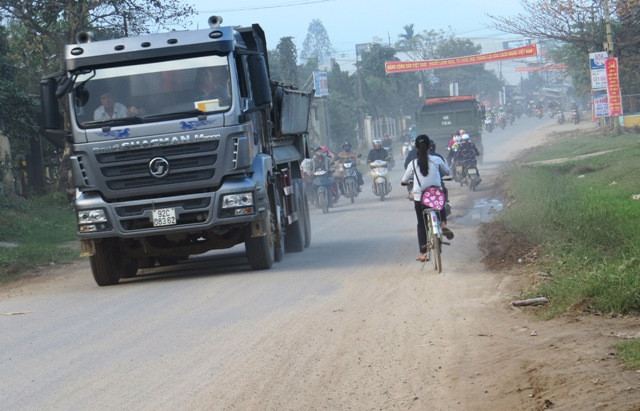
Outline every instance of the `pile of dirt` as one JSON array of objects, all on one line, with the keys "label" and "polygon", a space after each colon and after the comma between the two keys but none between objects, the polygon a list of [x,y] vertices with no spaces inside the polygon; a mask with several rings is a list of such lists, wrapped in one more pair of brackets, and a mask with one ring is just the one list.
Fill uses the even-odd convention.
[{"label": "pile of dirt", "polygon": [[493,221],[483,225],[481,230],[479,230],[479,245],[485,256],[482,261],[490,270],[497,271],[508,269],[525,264],[530,264],[535,262],[539,257],[539,246],[533,244],[522,234],[509,229],[503,224],[497,221]]}]

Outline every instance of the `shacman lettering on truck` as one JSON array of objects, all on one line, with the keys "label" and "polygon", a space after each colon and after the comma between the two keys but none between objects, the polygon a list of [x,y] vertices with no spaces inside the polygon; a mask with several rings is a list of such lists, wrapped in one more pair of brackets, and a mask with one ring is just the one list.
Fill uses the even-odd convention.
[{"label": "shacman lettering on truck", "polygon": [[[46,137],[57,145],[70,147],[71,174],[76,193],[74,204],[83,255],[88,256],[95,281],[101,286],[117,284],[121,278],[134,277],[139,269],[176,263],[195,255],[244,243],[249,266],[254,269],[268,269],[287,252],[301,252],[311,241],[309,211],[299,166],[308,152],[306,145],[309,115],[313,94],[271,80],[264,32],[259,25],[239,28],[221,26],[222,18],[211,16],[208,29],[164,33],[97,41],[88,33],[81,33],[76,44],[66,45],[64,69],[41,80],[41,95]],[[68,121],[64,122],[61,115],[62,98],[68,101]]]}]

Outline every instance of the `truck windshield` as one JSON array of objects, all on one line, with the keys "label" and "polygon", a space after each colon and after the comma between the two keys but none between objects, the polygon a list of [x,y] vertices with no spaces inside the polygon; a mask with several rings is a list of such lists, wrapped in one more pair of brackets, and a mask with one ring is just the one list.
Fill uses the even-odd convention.
[{"label": "truck windshield", "polygon": [[194,116],[198,114],[225,111],[230,108],[232,100],[228,58],[219,56],[207,56],[193,58],[89,70],[85,70],[76,77],[73,94],[75,119],[79,126],[85,128],[114,125],[137,124],[172,118]]}]

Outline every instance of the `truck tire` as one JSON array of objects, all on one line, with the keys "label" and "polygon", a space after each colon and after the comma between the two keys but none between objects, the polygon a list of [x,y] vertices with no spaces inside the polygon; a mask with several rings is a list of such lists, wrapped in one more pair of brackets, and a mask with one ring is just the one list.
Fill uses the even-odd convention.
[{"label": "truck tire", "polygon": [[271,224],[271,210],[269,209],[262,221],[263,230],[267,231],[265,235],[258,237],[251,237],[251,225],[248,226],[246,232],[245,248],[249,264],[253,270],[262,270],[271,268],[274,261],[274,245]]},{"label": "truck tire", "polygon": [[301,191],[303,194],[302,209],[304,217],[303,219],[304,223],[304,247],[306,248],[310,246],[312,236],[311,232],[310,213],[308,200],[306,190]]},{"label": "truck tire", "polygon": [[137,273],[139,266],[139,262],[138,258],[125,256],[122,259],[122,273],[121,278],[130,278],[134,277]]},{"label": "truck tire", "polygon": [[122,275],[122,256],[120,252],[115,239],[102,239],[95,241],[95,254],[90,257],[90,265],[94,279],[99,286],[105,286],[114,285],[118,283]]},{"label": "truck tire", "polygon": [[303,182],[299,179],[294,179],[292,185],[294,190],[293,194],[297,212],[298,219],[287,227],[285,238],[285,251],[290,252],[300,252],[304,250],[305,235],[304,230],[303,191]]},{"label": "truck tire", "polygon": [[285,237],[284,232],[285,228],[284,226],[286,220],[283,214],[284,210],[282,207],[282,201],[280,195],[280,191],[274,186],[272,186],[270,197],[271,206],[274,211],[271,215],[272,233],[274,244],[273,248],[274,250],[274,261],[278,262],[283,259],[285,251]]}]

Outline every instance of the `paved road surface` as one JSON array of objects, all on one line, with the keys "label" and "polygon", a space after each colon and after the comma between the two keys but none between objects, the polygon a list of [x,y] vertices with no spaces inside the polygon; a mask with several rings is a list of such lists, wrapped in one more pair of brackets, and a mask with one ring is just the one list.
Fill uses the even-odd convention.
[{"label": "paved road surface", "polygon": [[382,203],[372,195],[368,178],[362,194],[353,205],[342,199],[327,215],[312,209],[313,245],[302,253],[289,254],[270,271],[250,271],[241,247],[194,258],[182,265],[148,271],[113,287],[96,287],[86,259],[0,290],[0,368],[2,409],[321,409],[371,408],[460,409],[479,404],[511,406],[521,401],[525,394],[500,390],[500,382],[509,380],[497,370],[476,386],[472,381],[492,358],[501,354],[481,340],[496,330],[494,303],[500,296],[494,275],[484,272],[476,238],[476,220],[468,216],[475,200],[490,198],[493,176],[496,168],[527,145],[533,145],[542,133],[535,130],[550,121],[523,118],[512,127],[485,135],[484,181],[477,193],[450,184],[454,210],[450,225],[456,234],[453,247],[444,248],[443,276],[416,262],[415,215],[404,188],[399,185],[401,170],[392,171],[394,188],[390,198]]}]

